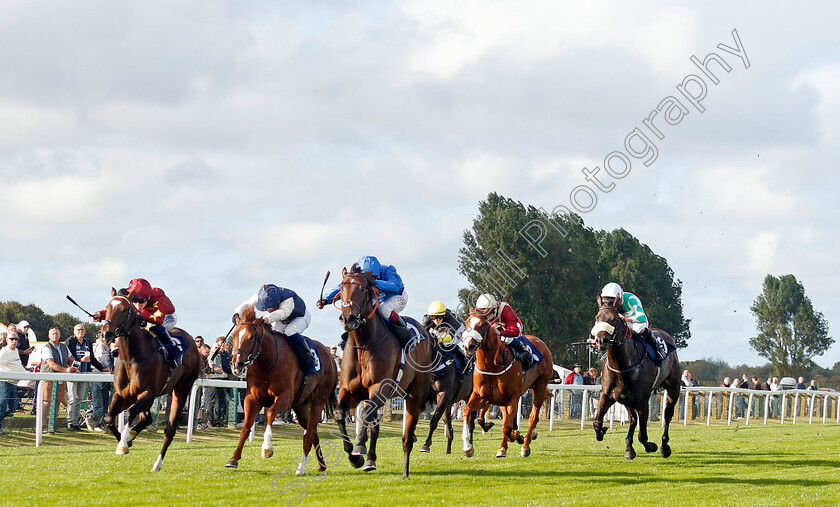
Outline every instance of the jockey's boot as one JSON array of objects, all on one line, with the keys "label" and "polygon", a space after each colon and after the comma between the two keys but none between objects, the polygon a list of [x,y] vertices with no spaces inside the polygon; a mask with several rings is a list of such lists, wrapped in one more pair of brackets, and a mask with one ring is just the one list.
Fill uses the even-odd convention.
[{"label": "jockey's boot", "polygon": [[512,340],[509,346],[514,353],[515,358],[520,360],[526,367],[539,361],[538,358],[532,353],[527,348],[520,338],[518,337]]},{"label": "jockey's boot", "polygon": [[647,343],[651,345],[658,355],[660,360],[664,359],[666,354],[666,350],[664,348],[664,342],[661,344],[653,335],[649,328],[645,328],[640,334],[644,338]]},{"label": "jockey's boot", "polygon": [[408,329],[405,322],[396,312],[392,311],[388,320],[391,325],[392,330],[395,332],[398,340],[403,347],[411,341],[413,337],[411,333]]},{"label": "jockey's boot", "polygon": [[345,332],[341,334],[340,342],[338,343],[337,348],[343,350],[346,345],[346,343],[348,338],[348,334],[349,333]]},{"label": "jockey's boot", "polygon": [[161,349],[167,362],[169,363],[170,368],[174,369],[181,365],[183,352],[180,341],[170,335],[167,329],[162,325],[154,325],[151,329],[158,339],[161,345]]},{"label": "jockey's boot", "polygon": [[316,372],[320,362],[316,351],[311,350],[302,335],[295,333],[287,336],[287,341],[293,348],[300,361],[301,367],[307,376]]}]

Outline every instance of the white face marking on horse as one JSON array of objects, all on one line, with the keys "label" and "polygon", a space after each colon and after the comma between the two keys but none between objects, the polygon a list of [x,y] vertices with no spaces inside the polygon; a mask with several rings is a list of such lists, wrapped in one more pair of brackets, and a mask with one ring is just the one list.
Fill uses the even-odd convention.
[{"label": "white face marking on horse", "polygon": [[121,304],[122,304],[122,300],[118,299],[113,299],[110,304],[111,307],[115,309]]},{"label": "white face marking on horse", "polygon": [[469,320],[469,326],[470,328],[475,329],[476,326],[480,324],[481,320],[481,318],[476,316],[472,316]]}]

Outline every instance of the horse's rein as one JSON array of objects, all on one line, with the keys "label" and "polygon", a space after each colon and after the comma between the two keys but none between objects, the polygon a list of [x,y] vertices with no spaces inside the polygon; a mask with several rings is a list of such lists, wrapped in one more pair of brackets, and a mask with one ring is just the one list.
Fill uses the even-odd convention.
[{"label": "horse's rein", "polygon": [[[632,338],[632,333],[629,326],[624,321],[621,316],[614,307],[609,306],[603,307],[602,305],[601,309],[609,308],[614,310],[618,315],[618,317],[621,321],[624,328],[624,336],[623,340],[619,340],[616,336],[615,330],[610,336],[609,345],[617,347],[627,340]],[[639,355],[637,362],[628,368],[620,369],[613,367],[610,363],[610,357],[608,354],[605,365],[609,370],[615,373],[625,373],[637,369],[643,363],[645,356],[644,348]],[[635,344],[634,346],[634,352],[636,349]]]},{"label": "horse's rein", "polygon": [[124,296],[117,295],[112,297],[112,301],[115,299],[122,299],[128,304],[129,308],[122,323],[118,324],[109,319],[102,321],[106,324],[113,324],[114,328],[114,337],[128,336],[128,332],[136,325],[138,319],[136,318],[125,330],[123,327],[130,319],[132,304],[130,300]]}]

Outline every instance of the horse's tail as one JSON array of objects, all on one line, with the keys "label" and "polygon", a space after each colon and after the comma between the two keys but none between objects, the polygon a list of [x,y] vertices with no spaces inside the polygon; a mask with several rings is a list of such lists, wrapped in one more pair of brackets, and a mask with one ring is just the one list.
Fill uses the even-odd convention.
[{"label": "horse's tail", "polygon": [[337,389],[333,388],[328,399],[325,409],[326,415],[328,420],[333,419],[334,417],[334,412],[337,405]]}]

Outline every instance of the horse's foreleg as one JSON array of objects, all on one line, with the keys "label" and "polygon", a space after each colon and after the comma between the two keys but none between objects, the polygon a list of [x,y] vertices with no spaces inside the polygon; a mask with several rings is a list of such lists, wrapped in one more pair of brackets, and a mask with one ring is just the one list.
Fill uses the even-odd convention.
[{"label": "horse's foreleg", "polygon": [[544,386],[538,386],[532,389],[533,397],[533,405],[529,420],[529,428],[524,438],[524,442],[521,451],[521,456],[526,457],[530,456],[530,444],[532,440],[537,438],[536,429],[535,431],[536,426],[539,421],[539,414],[545,399],[546,390]]},{"label": "horse's foreleg", "polygon": [[624,457],[630,461],[636,457],[636,453],[632,446],[634,433],[638,422],[638,414],[636,410],[628,406],[627,409],[629,416],[630,422],[626,439],[626,448]]},{"label": "horse's foreleg", "polygon": [[515,440],[514,433],[515,414],[517,413],[517,406],[500,406],[503,414],[503,436],[501,445],[496,455],[497,458],[505,458],[508,448],[508,442]]},{"label": "horse's foreleg", "polygon": [[347,417],[352,409],[351,401],[353,401],[351,393],[343,387],[339,392],[337,404],[334,413],[334,418],[338,427],[343,444],[344,449],[348,456],[349,461],[354,468],[358,468],[362,466],[364,462],[364,457],[360,455],[354,455],[352,452],[354,448],[351,440],[347,433],[346,424]]},{"label": "horse's foreleg", "polygon": [[668,443],[669,441],[669,426],[673,416],[680,392],[679,386],[677,383],[676,389],[670,388],[668,390],[668,395],[663,417],[664,417],[664,429],[660,451],[661,456],[666,458],[670,456],[672,451]]},{"label": "horse's foreleg", "polygon": [[130,403],[115,392],[110,405],[108,411],[103,420],[103,422],[107,429],[114,435],[118,442],[120,441],[121,437],[116,425],[116,419],[117,415],[127,409]]},{"label": "horse's foreleg", "polygon": [[297,415],[299,425],[304,429],[303,444],[303,454],[295,473],[297,475],[305,475],[307,472],[308,459],[313,444],[320,413],[314,418],[311,412],[313,403],[309,402],[294,408]]},{"label": "horse's foreleg", "polygon": [[593,427],[595,431],[597,441],[602,441],[607,430],[607,429],[603,424],[603,419],[606,413],[615,402],[613,398],[609,397],[602,391],[599,402],[599,406],[593,421]]},{"label": "horse's foreleg", "polygon": [[[255,421],[260,409],[258,398],[249,392],[243,400],[244,418],[243,424],[240,433],[240,438],[237,446],[232,456],[225,465],[225,467],[233,468],[237,468],[238,466],[246,440],[249,436],[251,428]],[[270,428],[270,420],[267,424]]]},{"label": "horse's foreleg", "polygon": [[[409,478],[409,472],[410,454],[413,448],[415,437],[415,431],[419,418],[420,412],[422,407],[415,394],[411,394],[405,398],[405,405],[406,409],[404,413],[406,418],[405,429],[403,436],[404,461],[403,478]],[[418,390],[415,386],[415,393]]]},{"label": "horse's foreleg", "polygon": [[444,414],[444,432],[447,439],[447,447],[446,454],[451,454],[451,450],[453,438],[452,416],[451,407],[447,406],[447,408]]},{"label": "horse's foreleg", "polygon": [[444,414],[449,409],[447,401],[451,394],[451,384],[441,391],[437,393],[436,402],[436,409],[430,420],[428,436],[424,444],[419,451],[422,452],[430,452],[430,447],[432,443],[432,437],[438,425],[439,421]]},{"label": "horse's foreleg", "polygon": [[638,420],[639,428],[639,442],[643,444],[645,451],[649,453],[657,450],[658,448],[657,444],[649,441],[647,430],[647,426],[649,414],[649,398],[641,407],[638,411],[639,421]]},{"label": "horse's foreleg", "polygon": [[462,432],[463,450],[466,457],[472,457],[474,453],[474,449],[472,441],[472,437],[475,425],[475,411],[479,410],[481,403],[481,399],[475,391],[470,397],[463,409],[463,428]]},{"label": "horse's foreleg", "polygon": [[122,455],[127,454],[132,441],[137,433],[133,427],[133,423],[139,414],[148,412],[150,410],[155,397],[151,390],[147,389],[138,396],[137,401],[128,408],[125,418],[125,424],[121,433],[120,438],[116,450],[116,455]]}]

